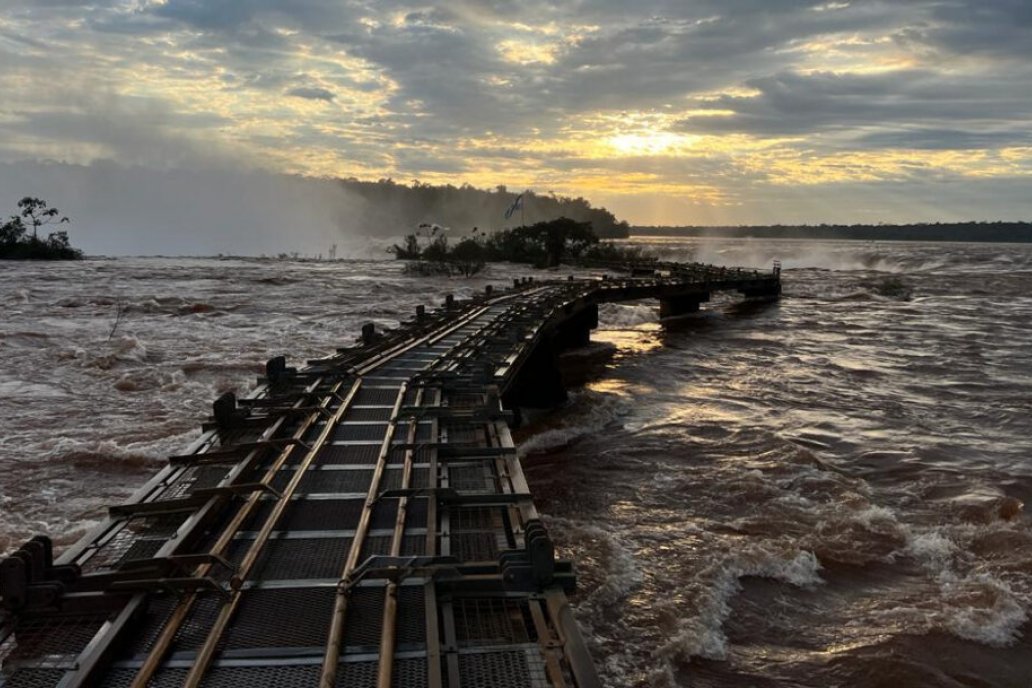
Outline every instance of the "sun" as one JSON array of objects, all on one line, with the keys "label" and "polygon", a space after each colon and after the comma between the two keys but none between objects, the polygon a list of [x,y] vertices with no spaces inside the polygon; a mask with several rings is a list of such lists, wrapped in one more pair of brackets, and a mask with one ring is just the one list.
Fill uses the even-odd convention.
[{"label": "sun", "polygon": [[621,156],[652,156],[670,154],[691,147],[700,137],[684,135],[667,131],[640,131],[615,135],[607,139],[607,144],[612,151]]}]

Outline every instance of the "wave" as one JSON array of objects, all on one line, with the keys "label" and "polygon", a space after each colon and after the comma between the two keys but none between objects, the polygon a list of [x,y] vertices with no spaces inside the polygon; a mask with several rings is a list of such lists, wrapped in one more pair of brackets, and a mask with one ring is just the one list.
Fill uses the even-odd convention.
[{"label": "wave", "polygon": [[602,304],[599,308],[599,328],[606,329],[631,328],[640,325],[659,321],[658,309],[653,306],[642,304]]},{"label": "wave", "polygon": [[140,338],[129,335],[122,335],[109,341],[100,342],[87,347],[83,346],[67,349],[59,349],[55,355],[59,361],[73,361],[81,368],[95,368],[101,370],[110,370],[119,366],[129,364],[142,364],[156,362],[160,357],[152,356],[147,347]]},{"label": "wave", "polygon": [[821,566],[814,552],[789,549],[774,551],[765,546],[747,546],[738,552],[729,555],[696,577],[702,583],[696,583],[694,614],[680,622],[677,630],[670,639],[656,650],[657,657],[670,661],[688,662],[694,657],[721,660],[727,657],[728,643],[723,627],[731,612],[730,600],[742,590],[740,580],[746,577],[758,577],[782,582],[799,588],[811,588],[824,582],[819,573]]}]

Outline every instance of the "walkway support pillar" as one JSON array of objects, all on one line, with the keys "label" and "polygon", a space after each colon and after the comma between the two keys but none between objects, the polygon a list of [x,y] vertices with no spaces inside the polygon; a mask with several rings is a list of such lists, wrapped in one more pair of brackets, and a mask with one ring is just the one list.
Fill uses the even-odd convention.
[{"label": "walkway support pillar", "polygon": [[598,304],[587,304],[559,325],[556,332],[554,342],[560,351],[587,346],[590,344],[590,334],[592,330],[598,327]]},{"label": "walkway support pillar", "polygon": [[562,351],[553,337],[548,337],[540,341],[521,368],[518,378],[505,395],[505,407],[512,409],[520,407],[542,409],[551,408],[561,405],[569,398],[564,385],[558,363],[558,354]]},{"label": "walkway support pillar", "polygon": [[741,288],[737,290],[749,299],[769,299],[773,300],[779,298],[781,293],[781,284],[779,280],[776,284],[765,284],[753,286],[752,285]]},{"label": "walkway support pillar", "polygon": [[660,317],[665,318],[685,315],[699,311],[701,303],[710,301],[710,295],[707,291],[697,293],[668,297],[660,300]]}]

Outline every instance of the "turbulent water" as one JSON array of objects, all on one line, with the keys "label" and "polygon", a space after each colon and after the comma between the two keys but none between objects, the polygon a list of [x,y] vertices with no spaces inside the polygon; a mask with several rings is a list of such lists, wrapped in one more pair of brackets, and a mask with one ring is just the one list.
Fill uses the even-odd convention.
[{"label": "turbulent water", "polygon": [[[598,339],[616,344],[617,355],[565,408],[520,431],[532,487],[562,554],[577,561],[581,587],[573,602],[607,686],[1026,686],[1032,684],[1032,527],[1022,505],[1032,500],[1032,250],[1030,246],[653,240],[650,249],[668,258],[763,266],[781,258],[785,267],[785,297],[777,304],[746,306],[716,299],[703,313],[658,325],[655,303],[604,306]],[[128,259],[57,265],[0,263],[0,415],[0,551],[39,531],[69,543],[109,503],[119,501],[194,436],[211,400],[225,389],[247,390],[266,358],[287,351],[296,362],[351,340],[366,319],[390,327],[420,304],[507,281],[524,270],[495,266],[474,281],[410,278],[386,262],[299,263],[170,259]]]}]

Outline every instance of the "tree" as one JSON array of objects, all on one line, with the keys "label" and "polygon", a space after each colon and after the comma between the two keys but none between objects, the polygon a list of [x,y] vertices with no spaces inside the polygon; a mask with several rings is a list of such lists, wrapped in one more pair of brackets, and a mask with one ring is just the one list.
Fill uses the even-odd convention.
[{"label": "tree", "polygon": [[534,264],[540,267],[550,267],[557,266],[567,259],[579,259],[587,248],[598,243],[598,238],[594,232],[590,222],[580,222],[564,217],[558,219],[498,232],[487,238],[486,243],[489,254],[493,259]]},{"label": "tree", "polygon": [[0,226],[0,245],[11,245],[16,244],[21,241],[26,231],[26,229],[21,217],[13,215],[9,221]]},{"label": "tree", "polygon": [[447,258],[463,276],[468,277],[479,272],[485,266],[485,248],[477,238],[464,238],[453,247]]},{"label": "tree", "polygon": [[25,197],[18,202],[18,206],[21,212],[21,218],[28,221],[32,228],[32,238],[34,242],[38,240],[38,231],[40,227],[70,222],[67,217],[57,217],[60,211],[56,208],[49,208],[45,200],[31,197]]},{"label": "tree", "polygon": [[[49,208],[46,202],[38,198],[26,197],[17,203],[20,214],[11,216],[9,221],[0,225],[0,259],[33,260],[72,260],[84,258],[82,252],[72,247],[66,231],[53,231],[44,239],[39,239],[39,231],[41,227],[56,226],[69,222],[68,217],[59,217],[59,211],[55,208]],[[29,236],[29,226],[32,231]]]}]

